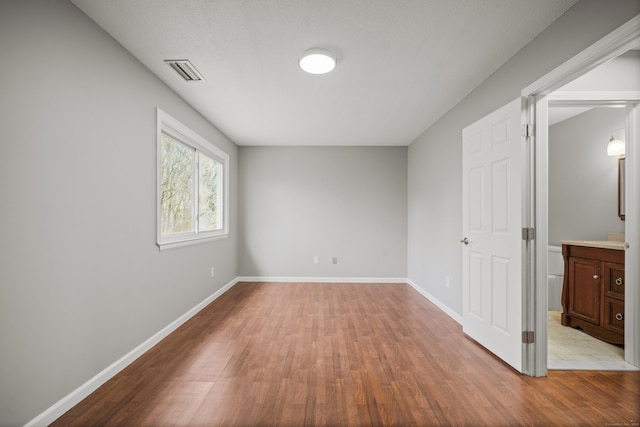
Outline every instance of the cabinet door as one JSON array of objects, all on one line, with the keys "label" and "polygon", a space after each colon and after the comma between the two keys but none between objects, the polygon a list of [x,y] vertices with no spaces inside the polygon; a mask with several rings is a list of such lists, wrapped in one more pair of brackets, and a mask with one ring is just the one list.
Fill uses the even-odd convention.
[{"label": "cabinet door", "polygon": [[571,257],[569,261],[570,274],[569,275],[570,296],[568,310],[570,316],[592,323],[597,326],[600,326],[600,302],[601,294],[600,261]]}]

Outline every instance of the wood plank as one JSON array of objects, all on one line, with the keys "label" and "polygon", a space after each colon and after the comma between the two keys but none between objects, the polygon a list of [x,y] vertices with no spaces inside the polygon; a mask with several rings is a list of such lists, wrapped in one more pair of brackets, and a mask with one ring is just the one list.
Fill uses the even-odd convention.
[{"label": "wood plank", "polygon": [[619,423],[630,425],[640,419],[640,372],[551,371],[547,378],[531,378],[520,375],[463,334],[460,326],[410,287],[402,284],[239,283],[56,421],[52,426],[125,426],[206,425],[210,426],[377,425],[602,425]]}]

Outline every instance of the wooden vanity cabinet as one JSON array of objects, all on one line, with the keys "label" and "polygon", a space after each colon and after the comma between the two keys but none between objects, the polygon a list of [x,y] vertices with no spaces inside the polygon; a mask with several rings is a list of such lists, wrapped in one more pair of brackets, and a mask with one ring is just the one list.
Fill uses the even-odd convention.
[{"label": "wooden vanity cabinet", "polygon": [[583,329],[587,333],[604,341],[616,344],[624,344],[624,250],[562,244],[562,251],[565,263],[565,270],[562,297],[563,312],[561,316],[562,325]]}]

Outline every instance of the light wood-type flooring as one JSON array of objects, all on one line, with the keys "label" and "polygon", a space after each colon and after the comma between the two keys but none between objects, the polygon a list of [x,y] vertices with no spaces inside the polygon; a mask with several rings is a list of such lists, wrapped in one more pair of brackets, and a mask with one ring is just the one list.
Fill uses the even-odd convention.
[{"label": "light wood-type flooring", "polygon": [[530,378],[517,373],[463,334],[461,326],[405,284],[239,283],[52,424],[56,426],[174,426],[420,426],[443,425],[478,426],[550,425],[569,426],[640,425],[640,372],[551,371],[546,378]]}]

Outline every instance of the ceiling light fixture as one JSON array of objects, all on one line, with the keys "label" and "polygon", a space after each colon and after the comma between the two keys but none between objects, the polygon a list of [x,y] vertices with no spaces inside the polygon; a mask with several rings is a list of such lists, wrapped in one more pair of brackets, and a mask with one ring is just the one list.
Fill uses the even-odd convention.
[{"label": "ceiling light fixture", "polygon": [[333,70],[336,66],[337,60],[334,54],[325,49],[313,48],[304,52],[301,58],[299,58],[299,65],[301,69],[308,73],[315,74],[324,74]]},{"label": "ceiling light fixture", "polygon": [[625,153],[625,143],[623,140],[615,138],[614,133],[625,130],[622,128],[613,132],[610,140],[607,146],[607,152],[608,156],[623,156]]}]

